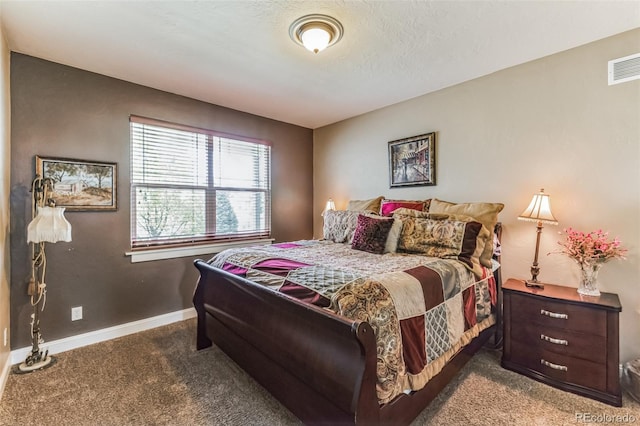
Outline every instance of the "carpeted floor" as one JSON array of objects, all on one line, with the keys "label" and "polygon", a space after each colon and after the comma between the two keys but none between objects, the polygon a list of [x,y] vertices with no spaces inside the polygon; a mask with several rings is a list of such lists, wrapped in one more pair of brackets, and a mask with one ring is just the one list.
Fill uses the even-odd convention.
[{"label": "carpeted floor", "polygon": [[[190,320],[60,354],[55,365],[48,369],[28,374],[10,374],[0,406],[0,425],[287,425],[300,424],[297,419],[231,361],[216,346],[202,351],[195,351],[195,320]],[[640,405],[625,395],[622,408],[617,408],[557,390],[501,368],[499,364],[500,352],[485,350],[477,354],[457,377],[415,421],[413,425],[559,425],[617,423],[640,423]]]}]

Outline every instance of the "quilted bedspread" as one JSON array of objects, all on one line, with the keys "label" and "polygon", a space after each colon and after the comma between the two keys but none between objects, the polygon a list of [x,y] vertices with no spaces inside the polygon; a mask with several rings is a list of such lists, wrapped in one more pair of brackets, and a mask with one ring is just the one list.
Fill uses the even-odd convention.
[{"label": "quilted bedspread", "polygon": [[477,277],[459,261],[399,253],[379,255],[351,249],[349,245],[317,240],[312,240],[227,250],[208,261],[213,266],[243,277],[270,288],[325,308],[351,319],[369,322],[375,332],[377,345],[377,394],[380,404],[387,403],[403,392],[420,389],[445,366],[449,359],[483,330],[495,322],[491,309],[496,300],[495,282],[490,269],[483,269],[483,277]]}]

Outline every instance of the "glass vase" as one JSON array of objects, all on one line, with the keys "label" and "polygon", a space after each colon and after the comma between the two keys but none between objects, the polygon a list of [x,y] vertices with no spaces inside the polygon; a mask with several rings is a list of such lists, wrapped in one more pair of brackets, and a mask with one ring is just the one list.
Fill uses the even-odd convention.
[{"label": "glass vase", "polygon": [[600,292],[598,288],[598,275],[599,271],[603,264],[603,262],[586,262],[579,264],[581,269],[581,277],[578,289],[578,293],[589,296],[599,296]]}]

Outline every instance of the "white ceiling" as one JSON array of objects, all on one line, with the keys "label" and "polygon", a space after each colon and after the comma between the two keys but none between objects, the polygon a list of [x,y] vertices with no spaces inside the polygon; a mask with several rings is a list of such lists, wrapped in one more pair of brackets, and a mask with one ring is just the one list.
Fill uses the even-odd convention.
[{"label": "white ceiling", "polygon": [[[640,27],[640,1],[376,1],[354,0],[333,1],[249,0],[227,1],[2,1],[0,7],[5,35],[11,50],[231,108],[310,128],[316,128],[538,58],[635,28]],[[288,36],[289,25],[298,17],[312,13],[328,14],[340,20],[346,30],[342,40],[325,51],[314,54],[293,43]]]}]

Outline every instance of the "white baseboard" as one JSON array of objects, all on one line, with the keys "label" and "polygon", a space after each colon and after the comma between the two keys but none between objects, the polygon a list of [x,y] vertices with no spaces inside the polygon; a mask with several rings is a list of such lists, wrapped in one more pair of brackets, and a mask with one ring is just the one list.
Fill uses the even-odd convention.
[{"label": "white baseboard", "polygon": [[[151,329],[176,322],[196,317],[196,312],[194,308],[190,308],[116,326],[90,332],[53,341],[42,344],[41,348],[45,350],[49,349],[49,354],[55,354],[101,342]],[[11,351],[10,361],[7,362],[8,365],[3,368],[3,372],[0,378],[0,390],[3,389],[6,379],[5,369],[8,372],[11,365],[17,364],[23,362],[31,351],[31,347],[26,347]]]}]

